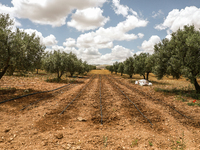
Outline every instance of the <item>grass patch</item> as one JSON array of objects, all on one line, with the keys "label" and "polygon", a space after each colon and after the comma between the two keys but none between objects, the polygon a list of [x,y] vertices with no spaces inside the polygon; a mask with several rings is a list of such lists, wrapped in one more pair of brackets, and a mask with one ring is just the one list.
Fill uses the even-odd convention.
[{"label": "grass patch", "polygon": [[60,78],[56,78],[50,79],[48,78],[44,81],[51,83],[69,83],[69,80],[65,79],[67,80],[58,79]]},{"label": "grass patch", "polygon": [[7,94],[11,94],[15,93],[17,89],[16,88],[12,88],[8,87],[10,88],[0,88],[0,95]]},{"label": "grass patch", "polygon": [[178,101],[187,102],[188,100],[182,96],[181,95],[177,95],[176,98]]},{"label": "grass patch", "polygon": [[181,89],[175,88],[177,87],[170,89],[164,89],[157,87],[153,89],[157,92],[165,92],[163,93],[172,95],[174,94],[178,95],[178,97],[182,96],[187,97],[191,97],[191,98],[200,100],[200,95],[198,92],[197,94],[195,90],[189,90],[191,89],[187,90],[183,88]]}]

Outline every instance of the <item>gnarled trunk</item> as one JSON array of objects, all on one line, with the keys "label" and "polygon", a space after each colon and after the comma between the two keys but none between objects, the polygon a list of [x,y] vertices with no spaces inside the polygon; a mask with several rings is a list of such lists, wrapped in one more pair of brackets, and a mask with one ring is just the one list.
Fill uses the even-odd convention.
[{"label": "gnarled trunk", "polygon": [[194,83],[195,89],[197,93],[200,93],[200,87],[195,77],[194,79]]},{"label": "gnarled trunk", "polygon": [[147,72],[146,80],[148,80],[149,76],[149,72]]},{"label": "gnarled trunk", "polygon": [[0,80],[6,72],[9,67],[10,56],[7,60],[6,66],[3,68],[2,72],[0,72]]}]

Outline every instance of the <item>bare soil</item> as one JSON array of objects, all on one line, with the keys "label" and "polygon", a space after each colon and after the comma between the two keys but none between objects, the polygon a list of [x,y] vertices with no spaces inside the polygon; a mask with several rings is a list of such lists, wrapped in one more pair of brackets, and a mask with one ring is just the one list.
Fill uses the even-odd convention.
[{"label": "bare soil", "polygon": [[[182,102],[175,100],[175,96],[171,95],[166,95],[154,91],[152,87],[135,85],[126,79],[113,75],[106,75],[102,73],[92,75],[87,78],[79,78],[73,83],[62,89],[52,92],[38,94],[32,95],[4,103],[0,105],[0,149],[25,149],[29,150],[36,149],[107,149],[119,150],[124,149],[136,149],[140,150],[147,149],[151,150],[155,149],[185,149],[196,150],[200,149],[200,107],[191,107]],[[5,76],[0,81],[0,101],[10,99],[22,95],[54,89],[68,84],[60,83],[46,83],[43,78],[37,77],[28,78],[20,77],[13,77]],[[28,107],[28,105],[40,99],[41,100]],[[141,112],[140,113],[130,101],[134,103]],[[192,118],[190,120],[182,115]],[[100,107],[102,104],[102,116]],[[25,110],[20,110],[26,106]],[[175,108],[177,111],[173,110],[171,107]],[[62,115],[61,113],[66,108]],[[178,110],[181,114],[177,113]]]}]

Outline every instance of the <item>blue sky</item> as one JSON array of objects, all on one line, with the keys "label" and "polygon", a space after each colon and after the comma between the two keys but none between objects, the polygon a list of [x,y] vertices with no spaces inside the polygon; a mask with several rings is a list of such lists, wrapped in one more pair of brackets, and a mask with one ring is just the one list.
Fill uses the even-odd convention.
[{"label": "blue sky", "polygon": [[170,33],[174,32],[185,25],[195,25],[196,29],[200,28],[200,0],[117,0],[0,0],[0,13],[9,13],[11,18],[15,20],[15,26],[14,31],[16,27],[30,34],[34,32],[41,38],[41,44],[46,45],[46,51],[60,50],[68,53],[72,51],[74,53],[80,58],[91,64],[111,64],[117,61],[124,61],[126,58],[142,52],[153,54],[153,46],[164,38],[170,38]]}]

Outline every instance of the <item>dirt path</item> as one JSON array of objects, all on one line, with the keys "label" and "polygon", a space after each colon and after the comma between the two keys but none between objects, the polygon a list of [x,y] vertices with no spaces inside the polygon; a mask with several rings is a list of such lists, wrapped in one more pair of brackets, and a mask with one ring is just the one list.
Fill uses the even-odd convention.
[{"label": "dirt path", "polygon": [[[1,104],[0,107],[0,122],[1,126],[0,131],[0,149],[85,149],[170,149],[182,148],[185,149],[200,149],[200,128],[197,119],[200,118],[199,108],[194,108],[180,104],[175,101],[170,97],[165,97],[152,91],[150,87],[142,87],[128,83],[125,79],[113,78],[115,76],[100,75],[96,75],[79,83],[69,85],[66,89],[63,89],[56,92],[35,95]],[[182,113],[196,120],[197,121],[190,120],[182,116],[164,104],[134,90],[134,88],[139,91],[144,92],[150,95],[154,98],[158,98],[162,100],[166,103],[172,106]],[[149,120],[142,116],[140,112],[135,107],[127,98],[128,97]],[[21,111],[19,110],[39,99],[43,99]],[[100,89],[101,88],[102,115],[101,117]],[[70,104],[62,115],[61,113],[70,102]],[[127,97],[122,94],[120,90],[127,95]],[[153,123],[153,127],[149,122]],[[103,122],[101,125],[101,118]]]}]

